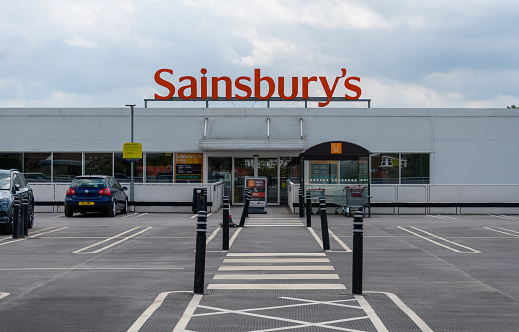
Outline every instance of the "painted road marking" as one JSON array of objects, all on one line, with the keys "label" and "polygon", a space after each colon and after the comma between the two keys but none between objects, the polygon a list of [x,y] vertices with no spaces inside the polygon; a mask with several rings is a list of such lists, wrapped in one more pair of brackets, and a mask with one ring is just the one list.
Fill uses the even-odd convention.
[{"label": "painted road marking", "polygon": [[[193,293],[188,291],[173,291],[171,292],[164,292],[159,294],[155,300],[144,312],[134,323],[127,331],[130,332],[136,332],[140,330],[140,329],[152,315],[162,304],[168,295],[174,293]],[[199,298],[197,303],[196,301],[195,308],[200,300]],[[197,296],[195,294],[195,299]],[[198,296],[201,298],[201,295]]]},{"label": "painted road marking", "polygon": [[441,219],[445,220],[446,219],[459,219],[455,217],[452,217],[444,215],[427,215],[428,217],[432,217]]},{"label": "painted road marking", "polygon": [[295,280],[316,279],[325,279],[329,280],[340,279],[337,274],[216,274],[213,279],[230,280],[238,279],[249,280],[277,280],[275,279],[284,280],[291,279]]},{"label": "painted road marking", "polygon": [[437,245],[458,253],[480,253],[480,251],[471,248],[438,236],[426,231],[420,229],[413,226],[409,226],[409,228],[411,228],[417,231],[418,231],[435,238],[449,243],[454,245],[469,250],[467,251],[461,251],[436,241],[412,231],[400,226],[396,226],[399,228],[414,235]]},{"label": "painted road marking", "polygon": [[[346,328],[331,324],[336,324],[370,319],[379,332],[386,332],[388,331],[378,317],[367,303],[356,305],[352,304],[358,299],[349,299],[333,301],[316,301],[287,297],[278,297],[281,299],[298,302],[294,304],[236,310],[232,310],[203,305],[197,307],[206,310],[211,310],[214,312],[207,312],[199,314],[190,313],[192,317],[203,317],[226,314],[236,314],[277,321],[284,323],[282,327],[272,328],[259,330],[255,329],[256,332],[278,331],[296,329],[308,327],[314,327],[344,331],[357,332],[366,332],[359,330]],[[350,317],[331,321],[319,322],[311,322],[258,313],[254,312],[263,311],[272,311],[279,312],[283,309],[296,308],[306,306],[315,306],[318,305],[330,305],[346,307],[361,310],[365,312],[365,316]],[[286,323],[295,324],[291,326],[286,326]],[[184,330],[187,324],[183,325]],[[182,330],[173,330],[177,332]]]},{"label": "painted road marking", "polygon": [[227,290],[344,290],[347,288],[342,284],[209,284],[206,289]]},{"label": "painted road marking", "polygon": [[254,257],[275,256],[326,256],[326,254],[324,253],[229,253],[225,256],[230,257],[238,257],[236,256],[243,257]]},{"label": "painted road marking", "polygon": [[489,215],[497,218],[498,218],[510,220],[519,220],[519,218],[518,217],[503,215]]},{"label": "painted road marking", "polygon": [[122,268],[100,267],[86,267],[82,268],[76,267],[62,267],[60,268],[0,268],[0,271],[17,271],[48,270],[68,270],[72,271],[75,270],[182,270],[185,268],[163,267],[134,267]]},{"label": "painted road marking", "polygon": [[251,264],[256,263],[328,263],[330,262],[328,258],[271,258],[269,259],[224,259],[223,263],[247,263]]},{"label": "painted road marking", "polygon": [[[68,228],[68,227],[57,228],[53,227],[49,227],[44,229],[40,230],[25,238],[21,238],[14,240],[1,243],[0,242],[0,246],[22,241],[39,236],[59,231]],[[5,238],[0,240],[1,241],[7,240],[13,238]]]},{"label": "painted road marking", "polygon": [[392,293],[387,292],[369,291],[365,291],[364,293],[380,294],[384,294],[387,296],[412,320],[422,332],[434,332],[425,322],[400,299],[399,299],[397,295]]},{"label": "painted road marking", "polygon": [[[192,216],[189,218],[193,219],[198,217],[198,214],[196,214]],[[214,213],[208,213],[207,216],[208,217],[212,215]]]},{"label": "painted road marking", "polygon": [[218,271],[290,271],[302,271],[306,270],[311,271],[330,271],[335,270],[333,266],[327,265],[321,265],[323,266],[316,265],[304,266],[286,265],[281,266],[223,266],[219,267]]},{"label": "painted road marking", "polygon": [[0,299],[1,299],[10,295],[10,293],[8,293],[0,292]]},{"label": "painted road marking", "polygon": [[86,250],[100,245],[106,242],[122,237],[123,235],[133,231],[135,231],[144,227],[136,227],[134,228],[129,230],[109,238],[86,247],[75,251],[73,253],[77,254],[78,253],[87,254],[98,253],[118,244],[128,240],[138,235],[147,231],[154,227],[147,227],[144,229],[138,232],[133,234],[113,243],[94,251],[90,251],[86,252]]},{"label": "painted road marking", "polygon": [[519,232],[503,228],[499,227],[492,228],[488,227],[484,227],[482,228],[490,230],[496,232],[497,232],[515,237],[519,237]]},{"label": "painted road marking", "polygon": [[344,248],[346,252],[353,252],[343,241],[330,230],[329,229],[329,234]]}]

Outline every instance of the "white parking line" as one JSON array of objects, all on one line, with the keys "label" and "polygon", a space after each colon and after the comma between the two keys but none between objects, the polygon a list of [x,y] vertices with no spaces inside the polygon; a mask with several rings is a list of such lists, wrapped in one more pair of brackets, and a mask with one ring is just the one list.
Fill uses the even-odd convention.
[{"label": "white parking line", "polygon": [[[38,231],[31,235],[25,238],[21,238],[14,240],[1,243],[0,242],[0,246],[13,243],[22,241],[39,236],[43,235],[44,234],[52,233],[58,231],[68,228],[69,227],[65,227],[54,229],[56,227],[49,227]],[[4,238],[6,239],[1,239],[0,241],[3,241],[9,239],[13,239],[11,238]],[[50,231],[45,231],[48,230]]]},{"label": "white parking line", "polygon": [[484,227],[482,228],[490,230],[496,232],[497,232],[508,235],[516,237],[519,237],[519,232],[503,228],[497,227],[495,229],[488,227]]},{"label": "white parking line", "polygon": [[0,292],[0,299],[1,299],[10,295],[10,293],[6,293]]},{"label": "white parking line", "polygon": [[442,215],[428,215],[426,216],[442,219],[459,219],[455,217],[453,217]]},{"label": "white parking line", "polygon": [[519,217],[516,217],[504,215],[489,215],[497,218],[498,218],[510,220],[519,220]]},{"label": "white parking line", "polygon": [[215,237],[221,228],[219,227],[217,228],[216,228],[214,232],[213,232],[209,238],[207,238],[206,243],[207,244]]},{"label": "white parking line", "polygon": [[[140,330],[145,323],[151,316],[162,304],[168,295],[174,293],[193,293],[189,291],[173,291],[171,292],[166,292],[160,293],[154,301],[141,315],[127,331],[128,332],[136,332]],[[196,306],[200,300],[194,305]]]},{"label": "white parking line", "polygon": [[352,252],[352,250],[337,236],[330,230],[329,229],[329,234],[344,248],[346,252]]},{"label": "white parking line", "polygon": [[147,231],[154,227],[148,227],[143,230],[140,231],[113,243],[109,245],[94,251],[88,252],[82,252],[84,251],[91,248],[99,245],[106,242],[120,237],[125,234],[133,231],[143,227],[136,227],[134,228],[129,230],[99,242],[93,244],[84,248],[75,251],[72,253],[82,253],[87,254],[98,253],[111,247],[127,240]]},{"label": "white parking line", "polygon": [[399,228],[414,235],[437,245],[458,253],[480,253],[480,251],[471,248],[460,244],[438,236],[426,231],[420,229],[413,226],[409,227],[412,228],[416,230],[426,234],[430,236],[466,249],[470,251],[469,252],[461,251],[443,244],[421,235],[417,233],[400,226],[396,226]]},{"label": "white parking line", "polygon": [[365,291],[365,293],[370,293],[377,294],[375,293],[384,294],[390,298],[408,317],[419,327],[422,332],[433,332],[433,331],[423,320],[402,301],[398,298],[398,296],[392,293],[387,292],[369,291]]}]

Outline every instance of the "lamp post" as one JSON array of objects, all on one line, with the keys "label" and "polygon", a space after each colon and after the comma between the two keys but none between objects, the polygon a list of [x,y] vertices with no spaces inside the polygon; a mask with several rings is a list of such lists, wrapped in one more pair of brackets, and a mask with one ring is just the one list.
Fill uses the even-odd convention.
[{"label": "lamp post", "polygon": [[[134,161],[131,161],[131,173],[130,192],[130,201],[134,202]],[[134,143],[134,110],[135,104],[127,104],[126,106],[130,107],[131,109],[131,143]]]}]

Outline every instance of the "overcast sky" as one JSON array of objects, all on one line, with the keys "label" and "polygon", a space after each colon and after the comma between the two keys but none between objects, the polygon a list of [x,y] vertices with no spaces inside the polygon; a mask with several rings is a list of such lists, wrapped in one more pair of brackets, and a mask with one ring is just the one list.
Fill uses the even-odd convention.
[{"label": "overcast sky", "polygon": [[[500,108],[519,103],[519,0],[470,1],[466,0],[401,0],[333,1],[261,0],[257,1],[191,0],[18,0],[0,2],[0,107],[123,107],[131,102],[143,108],[145,98],[153,98],[155,93],[165,94],[163,89],[154,82],[154,74],[160,68],[174,69],[174,79],[186,75],[200,77],[200,68],[207,68],[208,76],[253,77],[254,68],[260,68],[262,75],[277,77],[327,76],[331,83],[344,67],[348,76],[360,76],[361,98],[372,98],[371,107],[491,107]],[[310,90],[310,96],[324,96],[322,89],[316,83]]]}]

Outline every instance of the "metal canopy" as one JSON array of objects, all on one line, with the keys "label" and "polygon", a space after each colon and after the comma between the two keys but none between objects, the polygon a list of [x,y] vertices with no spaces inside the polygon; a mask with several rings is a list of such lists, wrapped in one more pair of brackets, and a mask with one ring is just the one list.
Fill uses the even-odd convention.
[{"label": "metal canopy", "polygon": [[301,157],[302,157],[306,160],[333,160],[350,159],[365,156],[365,157],[369,156],[370,152],[365,148],[353,143],[341,141],[331,141],[327,142],[324,142],[309,148],[301,153]]}]

